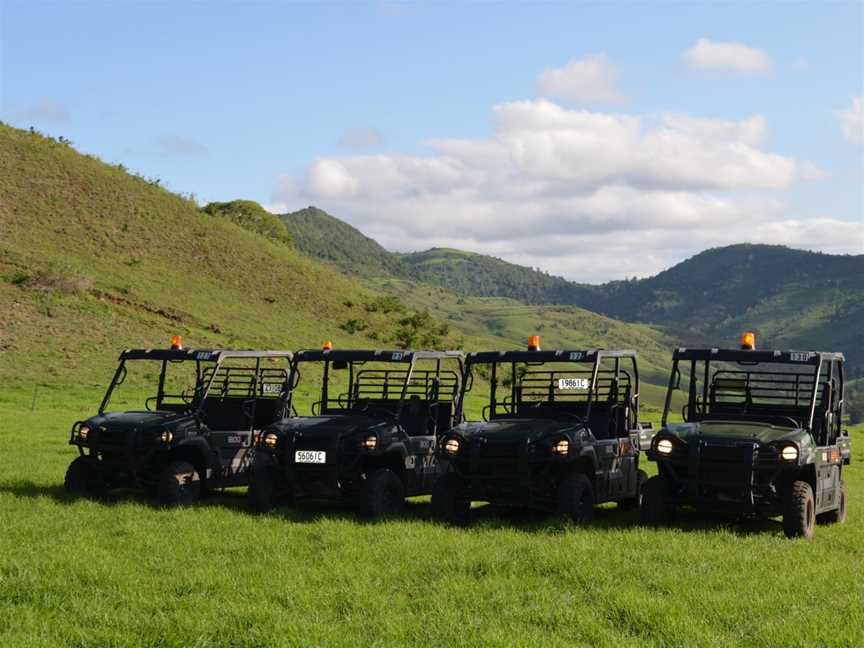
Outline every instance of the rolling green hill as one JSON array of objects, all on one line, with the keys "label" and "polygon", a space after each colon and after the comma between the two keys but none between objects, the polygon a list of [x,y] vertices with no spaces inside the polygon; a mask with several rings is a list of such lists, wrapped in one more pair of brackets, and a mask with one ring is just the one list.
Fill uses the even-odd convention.
[{"label": "rolling green hill", "polygon": [[365,236],[355,228],[315,207],[308,207],[299,211],[284,215],[282,219],[298,250],[308,255],[335,265],[347,274],[362,277],[379,276],[393,274],[402,275],[405,271],[398,256],[386,250],[371,238]]},{"label": "rolling green hill", "polygon": [[[78,390],[87,394],[104,385],[119,349],[134,346],[164,346],[175,332],[183,335],[188,345],[285,348],[317,346],[325,337],[342,347],[427,345],[470,348],[522,347],[528,334],[540,331],[547,346],[629,346],[645,353],[646,375],[662,383],[670,340],[651,327],[626,324],[573,307],[530,306],[503,299],[477,299],[468,304],[458,295],[427,284],[403,282],[398,289],[360,277],[352,277],[303,253],[311,240],[343,242],[330,250],[334,258],[368,259],[377,249],[380,274],[402,264],[370,239],[348,241],[343,236],[350,227],[311,208],[300,213],[286,233],[257,204],[246,201],[210,204],[203,209],[147,180],[78,153],[63,142],[0,125],[0,380],[5,387],[0,397],[20,400],[37,386],[42,392]],[[295,226],[304,217],[309,220],[303,228]]]},{"label": "rolling green hill", "polygon": [[[381,297],[360,283],[294,249],[286,235],[279,240],[259,232],[263,222],[250,210],[239,216],[234,208],[205,210],[151,182],[74,151],[66,143],[0,125],[0,374],[5,396],[19,387],[31,388],[34,383],[59,389],[83,389],[103,385],[120,349],[132,346],[165,346],[173,333],[182,334],[190,347],[223,346],[285,348],[317,346],[325,336],[339,346],[398,345],[404,313],[365,310],[362,306]],[[456,345],[459,335],[441,335],[441,345]],[[367,326],[361,330],[347,324],[361,315]]]},{"label": "rolling green hill", "polygon": [[[306,237],[301,250],[344,268],[349,257],[352,272],[366,276],[387,276],[444,287],[465,297],[503,297],[530,304],[568,304],[621,320],[662,326],[672,338],[686,344],[734,345],[741,330],[755,329],[761,346],[837,350],[846,352],[852,376],[864,375],[864,255],[850,256],[829,255],[776,246],[743,244],[707,250],[650,278],[595,285],[578,284],[488,256],[457,250],[440,248],[409,254],[390,253],[343,222],[323,247],[292,225],[295,214],[282,216],[296,240]],[[338,219],[314,209],[314,218],[323,225]],[[355,254],[342,258],[331,251],[348,246]],[[370,263],[363,266],[367,248],[375,250]],[[345,244],[331,240],[344,236]]]}]

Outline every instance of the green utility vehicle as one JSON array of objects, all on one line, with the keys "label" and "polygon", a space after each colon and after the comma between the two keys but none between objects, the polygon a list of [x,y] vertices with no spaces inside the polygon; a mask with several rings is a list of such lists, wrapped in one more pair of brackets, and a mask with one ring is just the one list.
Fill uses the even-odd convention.
[{"label": "green utility vehicle", "polygon": [[298,351],[293,367],[299,382],[292,399],[320,381],[320,389],[308,415],[288,417],[271,425],[260,438],[250,479],[249,502],[251,509],[263,513],[277,504],[302,498],[342,500],[354,504],[373,517],[393,515],[403,507],[405,498],[429,493],[436,477],[435,445],[441,434],[448,432],[457,420],[463,357],[462,352],[347,350],[332,350],[328,344],[323,350]]},{"label": "green utility vehicle", "polygon": [[[183,349],[177,335],[170,349],[128,349],[121,353],[117,369],[100,406],[98,414],[73,424],[69,443],[78,448],[79,456],[70,464],[65,477],[66,490],[82,494],[96,494],[109,488],[142,487],[167,505],[194,503],[205,490],[246,485],[256,437],[267,425],[286,416],[292,384],[291,352]],[[112,408],[135,406],[139,409],[108,411]]]},{"label": "green utility vehicle", "polygon": [[442,437],[437,453],[443,467],[432,494],[433,515],[454,524],[466,523],[472,501],[561,512],[578,524],[592,520],[596,503],[615,501],[622,508],[637,508],[645,473],[639,469],[640,435],[648,433],[639,426],[639,377],[635,352],[596,349],[541,351],[537,336],[530,337],[528,351],[485,352],[471,353],[466,358],[466,374],[460,406],[477,380],[489,388],[489,399],[482,412],[483,422],[464,422]]},{"label": "green utility vehicle", "polygon": [[[650,526],[670,523],[678,506],[691,506],[703,510],[752,517],[781,517],[786,536],[812,538],[815,523],[844,523],[846,516],[846,494],[842,468],[850,463],[851,453],[849,434],[842,427],[844,376],[844,356],[840,353],[808,351],[756,351],[753,333],[742,335],[742,349],[675,349],[661,428],[653,440],[647,456],[657,464],[659,474],[646,482],[640,518]],[[687,401],[680,414],[683,422],[671,423],[673,391],[681,389],[682,376],[686,383]]]}]

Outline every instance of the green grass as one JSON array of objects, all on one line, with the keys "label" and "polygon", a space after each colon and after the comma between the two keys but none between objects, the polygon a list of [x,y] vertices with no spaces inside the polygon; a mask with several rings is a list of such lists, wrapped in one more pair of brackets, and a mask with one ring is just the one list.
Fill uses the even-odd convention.
[{"label": "green grass", "polygon": [[[604,506],[591,527],[578,529],[553,518],[478,508],[470,529],[449,528],[430,521],[427,501],[413,501],[404,519],[373,524],[340,507],[309,503],[259,518],[244,511],[242,488],[213,496],[197,507],[164,511],[135,493],[117,491],[101,502],[72,498],[62,490],[62,476],[75,451],[65,444],[70,423],[94,407],[100,394],[80,392],[43,401],[0,399],[0,521],[0,646],[354,646],[358,645],[597,646],[859,646],[864,644],[864,548],[864,461],[858,453],[846,477],[849,489],[849,523],[839,527],[819,527],[813,542],[785,540],[777,522],[720,524],[685,513],[671,529],[654,530],[637,527],[635,515]],[[854,430],[855,448],[864,444],[864,427]]]}]

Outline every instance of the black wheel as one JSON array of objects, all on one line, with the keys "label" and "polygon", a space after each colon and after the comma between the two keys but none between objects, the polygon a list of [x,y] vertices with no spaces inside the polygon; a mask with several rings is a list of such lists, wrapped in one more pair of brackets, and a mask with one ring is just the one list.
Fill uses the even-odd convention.
[{"label": "black wheel", "polygon": [[642,490],[642,498],[640,506],[640,520],[642,524],[649,526],[660,526],[669,524],[674,518],[674,505],[670,501],[668,496],[669,492],[668,481],[663,477],[658,475],[651,478],[646,481]]},{"label": "black wheel", "polygon": [[104,491],[105,485],[94,460],[84,456],[79,456],[71,462],[66,472],[64,482],[64,488],[68,492],[80,495],[93,496],[98,496]]},{"label": "black wheel", "polygon": [[648,479],[647,474],[642,470],[637,470],[637,478],[636,493],[634,497],[619,500],[617,504],[619,509],[626,510],[632,510],[640,507],[642,500],[642,494],[644,486]]},{"label": "black wheel", "polygon": [[200,498],[202,487],[200,475],[193,465],[185,461],[171,461],[163,469],[160,475],[157,490],[159,501],[166,506],[175,506],[192,504]]},{"label": "black wheel", "polygon": [[593,519],[595,499],[591,483],[587,476],[581,473],[575,473],[565,478],[559,486],[559,509],[562,514],[569,517],[575,524],[583,524],[588,523]]},{"label": "black wheel", "polygon": [[809,483],[802,481],[794,481],[788,493],[783,518],[783,526],[785,534],[788,538],[803,537],[809,539],[814,535],[815,515],[815,503],[812,489]]},{"label": "black wheel", "polygon": [[384,467],[371,473],[367,479],[364,495],[364,508],[369,515],[374,518],[390,517],[398,514],[404,508],[404,490],[402,482],[394,472]]},{"label": "black wheel", "polygon": [[438,477],[433,487],[431,499],[431,510],[434,518],[447,523],[461,526],[468,523],[471,501],[466,497],[464,480],[455,473],[444,473]]},{"label": "black wheel", "polygon": [[838,506],[835,510],[824,513],[817,516],[817,523],[822,524],[840,524],[845,523],[847,515],[846,510],[846,495],[845,482],[841,481],[839,482],[840,496]]}]

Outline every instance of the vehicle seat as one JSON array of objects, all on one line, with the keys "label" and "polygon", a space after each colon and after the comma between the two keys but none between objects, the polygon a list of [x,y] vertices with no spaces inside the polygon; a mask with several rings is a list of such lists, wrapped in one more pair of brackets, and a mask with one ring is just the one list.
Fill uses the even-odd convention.
[{"label": "vehicle seat", "polygon": [[409,436],[417,436],[428,435],[429,403],[420,399],[418,395],[413,395],[404,402],[401,414],[399,419],[399,423]]},{"label": "vehicle seat", "polygon": [[204,419],[209,428],[213,430],[242,430],[251,428],[251,422],[249,414],[243,410],[249,407],[244,405],[248,398],[231,398],[207,397],[204,402],[202,411]]}]

